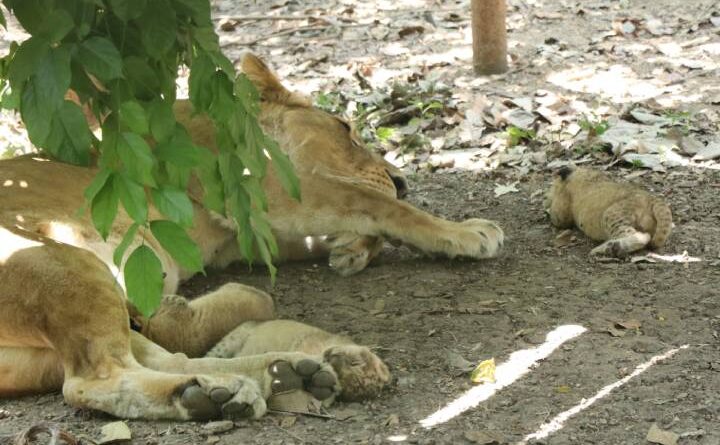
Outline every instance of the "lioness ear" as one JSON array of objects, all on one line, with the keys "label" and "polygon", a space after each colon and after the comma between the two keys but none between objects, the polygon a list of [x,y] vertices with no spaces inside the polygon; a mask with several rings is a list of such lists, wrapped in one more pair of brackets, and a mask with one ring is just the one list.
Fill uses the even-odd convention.
[{"label": "lioness ear", "polygon": [[243,72],[257,88],[262,100],[287,105],[309,107],[311,102],[302,95],[292,92],[286,89],[263,61],[252,53],[247,52],[241,56],[241,68]]}]

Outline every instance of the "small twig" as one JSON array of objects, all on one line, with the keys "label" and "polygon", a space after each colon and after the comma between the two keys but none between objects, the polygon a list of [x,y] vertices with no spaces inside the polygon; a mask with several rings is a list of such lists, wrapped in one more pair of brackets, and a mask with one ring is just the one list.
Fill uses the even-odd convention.
[{"label": "small twig", "polygon": [[245,15],[243,16],[219,16],[218,18],[221,20],[246,21],[257,20],[310,20],[315,19],[319,20],[336,19],[319,16],[309,15]]},{"label": "small twig", "polygon": [[275,37],[294,34],[299,32],[311,30],[322,30],[326,29],[330,27],[330,25],[320,25],[314,24],[293,28],[285,29],[262,36],[255,39],[249,42],[240,43],[240,44],[249,46],[254,45],[262,41]]}]

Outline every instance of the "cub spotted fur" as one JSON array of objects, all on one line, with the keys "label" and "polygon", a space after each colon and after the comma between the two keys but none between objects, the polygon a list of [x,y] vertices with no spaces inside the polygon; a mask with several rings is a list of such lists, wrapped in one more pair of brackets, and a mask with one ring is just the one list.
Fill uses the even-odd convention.
[{"label": "cub spotted fur", "polygon": [[294,351],[322,357],[331,365],[337,374],[341,388],[340,399],[348,401],[355,401],[375,397],[390,380],[390,372],[382,360],[365,346],[359,346],[348,337],[329,333],[321,329],[291,320],[273,320],[269,321],[247,321],[232,331],[207,353],[207,357],[230,358],[281,351]]},{"label": "cub spotted fur", "polygon": [[583,168],[563,168],[559,172],[550,189],[545,205],[553,225],[559,228],[569,228],[575,225],[593,240],[605,242],[592,250],[590,254],[620,257],[648,246],[653,249],[662,247],[670,234],[672,226],[672,216],[670,208],[664,201],[633,185],[615,182],[602,172]]}]

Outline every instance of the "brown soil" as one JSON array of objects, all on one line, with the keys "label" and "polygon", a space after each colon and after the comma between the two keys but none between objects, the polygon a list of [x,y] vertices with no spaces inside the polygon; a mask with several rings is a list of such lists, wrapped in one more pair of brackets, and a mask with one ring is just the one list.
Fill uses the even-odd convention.
[{"label": "brown soil", "polygon": [[[703,261],[689,263],[598,261],[587,258],[592,244],[579,233],[567,243],[556,242],[557,230],[551,228],[542,211],[542,194],[551,179],[547,170],[520,174],[515,168],[504,167],[479,174],[455,169],[412,175],[410,202],[449,219],[483,217],[499,221],[507,236],[504,252],[499,259],[480,262],[422,258],[404,248],[388,248],[372,266],[356,276],[340,278],[322,262],[281,265],[276,285],[271,288],[265,269],[251,271],[240,265],[193,280],[184,287],[188,295],[196,295],[233,280],[263,288],[274,295],[280,315],[352,336],[357,342],[374,346],[392,369],[396,382],[377,399],[367,403],[339,404],[329,409],[338,419],[269,415],[259,421],[237,422],[230,432],[214,436],[200,423],[128,421],[136,444],[241,443],[276,444],[387,443],[391,436],[407,436],[405,443],[482,443],[480,432],[498,434],[501,443],[515,443],[545,422],[632,372],[636,366],[675,347],[690,345],[567,421],[565,427],[540,442],[550,444],[643,444],[652,423],[681,435],[680,444],[720,444],[720,218],[720,171],[701,168],[677,168],[668,173],[648,173],[635,180],[669,200],[677,224],[663,253],[686,253]],[[614,16],[644,17],[666,11],[669,16],[686,16],[698,23],[718,9],[714,2],[694,0],[685,2],[625,1],[621,9],[596,7],[600,2],[583,2],[584,15],[577,14],[578,7],[535,4],[535,12],[562,14],[560,19],[530,19],[512,30],[513,53],[524,63],[531,63],[534,48],[551,36],[567,40],[571,48],[608,61],[616,56],[590,53],[591,37],[610,28]],[[421,428],[419,421],[472,387],[467,374],[457,370],[447,353],[456,353],[473,363],[493,357],[500,364],[515,350],[538,346],[552,329],[565,324],[581,324],[589,331],[565,344],[528,374],[484,403],[431,430]],[[67,407],[59,394],[0,401],[0,437],[42,422],[55,423],[75,435],[98,439],[101,426],[114,420],[101,414]],[[357,54],[371,54],[387,66],[401,63],[359,40],[314,36],[262,41],[252,49],[271,59],[276,67],[296,65],[312,53],[307,41],[329,50],[328,65],[343,64]],[[543,82],[550,68],[538,66],[495,79],[478,90],[553,88]],[[287,13],[312,9],[293,2],[278,3],[279,9],[257,2],[214,2],[217,13]],[[374,11],[388,27],[402,19],[422,20],[422,11],[406,0],[399,9]],[[271,30],[268,22],[255,22],[236,31],[236,36],[267,35]],[[425,2],[440,15],[469,7],[466,2]],[[717,83],[717,69],[707,77],[692,77],[684,87],[690,90]],[[421,40],[407,43],[415,51],[438,51],[443,43]],[[518,192],[495,197],[494,186],[518,180]],[[448,83],[470,73],[465,67],[445,67]],[[336,14],[355,2],[322,2],[329,14]],[[697,109],[718,109],[707,97],[688,106]],[[291,74],[292,81],[312,80],[319,72]],[[640,326],[635,329],[607,328],[634,319]],[[640,73],[647,60],[627,59]],[[630,172],[613,166],[611,173],[620,178]],[[716,31],[704,31],[712,43],[720,41]],[[528,7],[512,1],[517,15]],[[228,52],[242,48],[231,43]]]}]

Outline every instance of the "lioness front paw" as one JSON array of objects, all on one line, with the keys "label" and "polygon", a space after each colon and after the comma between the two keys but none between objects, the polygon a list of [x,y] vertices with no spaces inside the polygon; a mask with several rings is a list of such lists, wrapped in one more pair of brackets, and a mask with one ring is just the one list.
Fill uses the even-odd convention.
[{"label": "lioness front paw", "polygon": [[339,235],[328,237],[327,241],[331,248],[329,258],[329,265],[342,276],[347,276],[352,275],[361,271],[369,264],[372,259],[376,257],[383,247],[383,239],[379,237],[361,236],[351,233],[344,233]]},{"label": "lioness front paw", "polygon": [[459,256],[479,259],[496,257],[503,245],[504,239],[504,233],[498,224],[492,221],[483,219],[470,219],[459,223],[455,223],[455,228],[448,234],[447,245],[447,252],[448,256],[453,257]]},{"label": "lioness front paw", "polygon": [[239,376],[207,376],[201,375],[196,377],[192,383],[184,387],[179,397],[180,405],[187,410],[189,418],[195,420],[206,420],[224,417],[232,419],[239,418],[260,418],[266,411],[266,403],[258,386],[254,380]]},{"label": "lioness front paw", "polygon": [[311,358],[303,358],[298,360],[277,360],[271,364],[268,370],[271,377],[271,396],[297,390],[304,390],[309,392],[317,399],[323,401],[331,401],[341,391],[336,374],[330,365]]},{"label": "lioness front paw", "polygon": [[340,399],[347,401],[355,401],[368,399],[377,396],[390,380],[390,372],[383,361],[366,347],[355,345],[343,345],[339,346],[333,346],[324,351],[323,356],[326,361],[331,364],[338,376],[341,388]]}]

